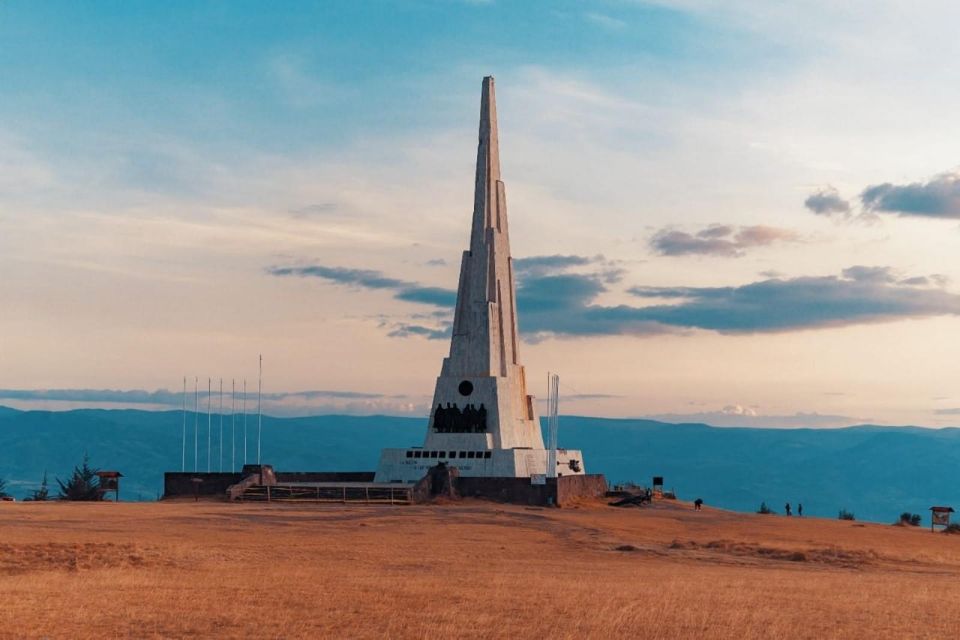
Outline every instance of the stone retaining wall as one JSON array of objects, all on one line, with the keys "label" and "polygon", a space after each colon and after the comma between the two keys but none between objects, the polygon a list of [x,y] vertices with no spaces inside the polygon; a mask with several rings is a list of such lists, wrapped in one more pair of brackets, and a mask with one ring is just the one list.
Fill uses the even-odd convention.
[{"label": "stone retaining wall", "polygon": [[197,493],[201,496],[216,496],[225,497],[228,487],[241,481],[244,476],[240,473],[225,472],[221,473],[167,472],[164,476],[164,498],[177,497],[193,497],[195,494],[194,477],[202,480],[198,485]]},{"label": "stone retaining wall", "polygon": [[457,482],[457,489],[462,497],[475,497],[517,504],[538,505],[554,504],[561,506],[577,498],[602,496],[607,488],[606,478],[601,474],[589,474],[587,475],[561,476],[555,479],[550,478],[546,479],[546,484],[540,485],[531,484],[530,478],[458,477]]},{"label": "stone retaining wall", "polygon": [[[203,481],[199,484],[199,495],[205,497],[215,496],[225,498],[229,487],[242,481],[246,474],[238,472],[234,473],[226,472],[221,473],[167,472],[164,476],[164,498],[181,497],[193,497],[195,493],[193,479],[198,478]],[[305,482],[373,482],[374,472],[342,472],[278,471],[274,472],[277,483]],[[249,471],[259,472],[259,466],[251,465]]]},{"label": "stone retaining wall", "polygon": [[563,476],[559,478],[557,504],[562,505],[578,498],[597,497],[603,497],[609,487],[603,474],[585,474],[578,475]]}]

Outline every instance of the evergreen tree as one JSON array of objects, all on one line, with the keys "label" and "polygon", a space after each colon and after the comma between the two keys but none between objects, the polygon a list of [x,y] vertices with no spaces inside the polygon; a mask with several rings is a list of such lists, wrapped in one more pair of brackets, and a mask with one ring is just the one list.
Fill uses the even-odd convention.
[{"label": "evergreen tree", "polygon": [[42,479],[41,484],[39,489],[34,491],[32,495],[26,500],[37,501],[45,501],[49,500],[48,479],[47,473],[45,469]]},{"label": "evergreen tree", "polygon": [[99,479],[96,475],[96,470],[90,467],[88,455],[85,453],[82,465],[75,468],[71,477],[65,484],[57,477],[57,481],[60,487],[59,499],[71,501],[99,501],[104,498],[99,486]]}]

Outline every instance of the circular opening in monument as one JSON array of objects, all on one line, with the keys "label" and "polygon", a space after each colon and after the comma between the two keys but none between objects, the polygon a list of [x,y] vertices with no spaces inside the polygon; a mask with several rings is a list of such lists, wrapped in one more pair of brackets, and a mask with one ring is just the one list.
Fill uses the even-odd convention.
[{"label": "circular opening in monument", "polygon": [[465,380],[460,383],[458,387],[459,393],[463,396],[469,396],[473,392],[474,388],[473,384],[470,382]]}]

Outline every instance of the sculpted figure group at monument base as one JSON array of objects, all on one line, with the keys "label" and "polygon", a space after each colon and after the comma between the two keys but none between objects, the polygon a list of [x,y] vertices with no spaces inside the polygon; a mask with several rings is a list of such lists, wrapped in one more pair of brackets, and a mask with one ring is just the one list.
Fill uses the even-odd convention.
[{"label": "sculpted figure group at monument base", "polygon": [[447,407],[438,404],[434,411],[434,431],[440,433],[483,433],[487,431],[487,411],[482,402],[478,409],[473,404],[469,404],[462,410],[455,404],[447,403]]}]

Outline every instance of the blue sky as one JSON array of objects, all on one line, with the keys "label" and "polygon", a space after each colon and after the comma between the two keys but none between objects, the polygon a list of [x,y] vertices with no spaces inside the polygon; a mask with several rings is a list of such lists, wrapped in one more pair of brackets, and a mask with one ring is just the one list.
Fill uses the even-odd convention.
[{"label": "blue sky", "polygon": [[[689,76],[721,90],[747,69],[771,69],[788,61],[787,47],[756,39],[746,47],[737,34],[683,11],[631,2],[520,2],[504,3],[436,1],[381,2],[264,3],[258,2],[103,2],[85,6],[62,2],[34,3],[6,2],[0,9],[0,68],[7,95],[1,108],[5,121],[44,140],[55,150],[67,150],[99,132],[185,136],[215,153],[226,154],[252,147],[284,153],[312,151],[339,144],[356,135],[373,135],[398,128],[406,130],[428,129],[464,121],[474,97],[459,80],[490,72],[545,65],[585,74],[599,81],[617,81],[627,68],[643,66],[645,74]],[[668,104],[670,95],[656,97]]]},{"label": "blue sky", "polygon": [[[952,30],[960,11],[949,3],[803,2],[597,0],[570,2],[192,2],[0,3],[0,295],[11,302],[0,317],[1,382],[11,402],[96,402],[95,389],[165,389],[188,376],[249,377],[256,352],[264,352],[279,410],[423,413],[444,351],[450,296],[468,229],[480,78],[497,76],[502,151],[516,258],[529,266],[519,285],[524,356],[534,380],[550,368],[569,386],[567,411],[599,415],[693,416],[719,422],[828,426],[863,421],[950,425],[960,401],[953,391],[960,309],[956,256],[960,208],[953,61],[960,52]],[[102,402],[134,397],[103,393]]]}]

